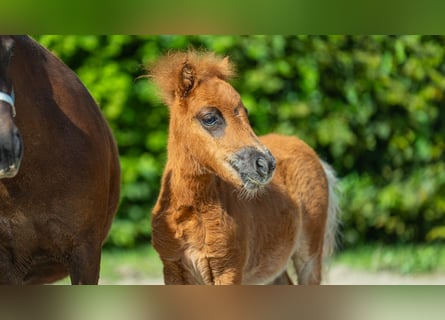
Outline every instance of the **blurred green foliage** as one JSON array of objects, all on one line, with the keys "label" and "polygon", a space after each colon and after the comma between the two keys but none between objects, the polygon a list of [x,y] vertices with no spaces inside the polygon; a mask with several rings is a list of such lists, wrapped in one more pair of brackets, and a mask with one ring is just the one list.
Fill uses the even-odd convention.
[{"label": "blurred green foliage", "polygon": [[193,48],[211,50],[230,57],[237,67],[238,76],[231,82],[240,93],[249,112],[252,126],[259,135],[274,131],[290,135],[298,135],[316,150],[322,158],[332,164],[341,179],[342,197],[342,239],[345,246],[372,241],[395,243],[438,241],[445,239],[445,164],[444,160],[445,138],[445,37],[439,36],[124,36],[65,36],[39,35],[34,38],[54,52],[75,71],[95,98],[109,122],[119,145],[122,169],[122,188],[121,205],[107,244],[116,247],[130,247],[150,239],[150,211],[156,200],[165,159],[168,113],[157,96],[155,86],[144,77],[144,65],[152,63],[162,54],[170,50]]}]

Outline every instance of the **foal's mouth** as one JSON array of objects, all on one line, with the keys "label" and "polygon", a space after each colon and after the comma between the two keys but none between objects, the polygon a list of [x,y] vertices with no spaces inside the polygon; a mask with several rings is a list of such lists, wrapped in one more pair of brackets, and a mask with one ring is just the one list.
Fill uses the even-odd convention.
[{"label": "foal's mouth", "polygon": [[245,147],[234,155],[229,162],[231,166],[238,174],[241,179],[243,189],[250,192],[259,190],[268,184],[272,179],[275,170],[276,164],[275,158],[272,155],[268,150],[264,152],[252,147]]},{"label": "foal's mouth", "polygon": [[256,177],[245,175],[241,173],[240,175],[243,182],[243,188],[247,190],[251,190],[252,191],[260,189],[267,185],[272,179],[272,176],[269,178],[265,180],[263,179],[261,180]]}]

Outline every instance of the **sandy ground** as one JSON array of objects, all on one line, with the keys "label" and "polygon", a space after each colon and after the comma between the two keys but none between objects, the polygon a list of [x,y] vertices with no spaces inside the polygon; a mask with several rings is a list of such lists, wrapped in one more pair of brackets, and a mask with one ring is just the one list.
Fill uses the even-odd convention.
[{"label": "sandy ground", "polygon": [[424,274],[420,275],[404,275],[388,272],[377,272],[379,273],[368,272],[351,268],[343,265],[336,265],[331,267],[325,280],[325,284],[336,285],[445,285],[445,274],[441,273]]},{"label": "sandy ground", "polygon": [[[436,274],[414,275],[404,275],[387,272],[379,272],[377,273],[354,269],[344,265],[332,265],[328,271],[323,284],[332,285],[445,285],[445,273]],[[99,284],[134,285],[162,285],[163,283],[162,279],[158,278],[147,278],[140,274],[135,273],[130,270],[122,270],[122,277],[120,280],[111,282],[105,279],[101,280]]]}]

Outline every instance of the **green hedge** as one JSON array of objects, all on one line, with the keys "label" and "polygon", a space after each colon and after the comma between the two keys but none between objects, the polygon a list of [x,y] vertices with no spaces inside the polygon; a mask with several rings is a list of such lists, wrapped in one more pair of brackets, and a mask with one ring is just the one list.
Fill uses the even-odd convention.
[{"label": "green hedge", "polygon": [[321,157],[332,164],[341,179],[342,195],[342,238],[345,247],[361,242],[376,241],[392,243],[438,241],[445,238],[445,165],[444,160],[445,138],[445,38],[436,36],[64,36],[38,35],[36,39],[55,53],[76,72],[91,92],[109,121],[119,145],[123,172],[121,205],[108,241],[107,246],[130,247],[150,239],[150,211],[156,200],[165,157],[168,112],[157,97],[154,86],[144,77],[143,65],[154,61],[162,54],[170,50],[194,48],[211,50],[223,55],[229,55],[237,66],[238,76],[232,83],[240,93],[249,112],[252,125],[259,135],[272,131],[299,136],[317,150]]}]

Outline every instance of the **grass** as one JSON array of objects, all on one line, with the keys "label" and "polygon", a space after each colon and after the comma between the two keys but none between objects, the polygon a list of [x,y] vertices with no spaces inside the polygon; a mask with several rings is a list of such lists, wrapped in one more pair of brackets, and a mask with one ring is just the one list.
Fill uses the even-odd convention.
[{"label": "grass", "polygon": [[[445,245],[394,245],[390,246],[375,244],[368,245],[362,245],[349,249],[338,252],[333,258],[332,265],[340,264],[361,270],[372,272],[388,271],[400,274],[417,274],[439,272],[445,272]],[[152,247],[147,245],[135,249],[121,250],[113,249],[104,250],[102,255],[100,284],[117,284],[121,283],[134,284],[139,284],[146,283],[152,279],[162,279],[162,264],[156,252]],[[70,284],[69,277],[56,284]]]},{"label": "grass", "polygon": [[390,246],[375,244],[369,245],[362,245],[355,248],[342,251],[335,256],[333,263],[339,263],[363,270],[375,272],[384,271],[389,271],[401,274],[416,274],[438,272],[445,272],[445,246],[437,244],[433,245],[392,245]]},{"label": "grass", "polygon": [[102,257],[101,268],[101,277],[104,281],[114,283],[120,279],[125,278],[130,278],[135,280],[154,279],[162,278],[162,263],[157,253],[152,247],[147,245],[148,246],[142,246],[135,249],[124,250],[120,249],[110,250],[104,250]]}]

